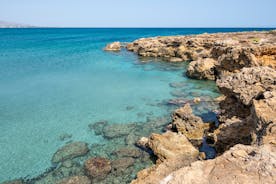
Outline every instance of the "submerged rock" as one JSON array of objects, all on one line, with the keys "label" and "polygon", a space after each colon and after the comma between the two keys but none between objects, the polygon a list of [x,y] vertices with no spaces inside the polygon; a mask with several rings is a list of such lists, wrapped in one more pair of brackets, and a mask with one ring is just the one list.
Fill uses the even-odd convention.
[{"label": "submerged rock", "polygon": [[85,161],[84,166],[85,171],[88,176],[92,178],[90,179],[97,180],[101,180],[105,178],[111,171],[111,163],[108,159],[99,157],[94,157],[96,158],[91,158]]},{"label": "submerged rock", "polygon": [[69,144],[68,144],[64,146],[57,150],[57,152],[53,155],[52,160],[53,163],[58,163],[69,159],[73,159],[73,158],[85,155],[89,150],[87,144],[88,143],[80,142],[74,142]]},{"label": "submerged rock", "polygon": [[[270,148],[266,146],[258,147],[240,145],[236,145],[228,151],[222,155],[213,160],[203,161],[198,161],[191,164],[191,166],[184,167],[178,170],[163,178],[162,182],[169,184],[182,183],[185,181],[185,184],[219,184],[248,183],[252,184],[269,183],[276,183],[276,166],[275,168],[276,160],[276,156],[275,152],[271,152]],[[155,182],[146,181],[146,182],[154,184]]]},{"label": "submerged rock", "polygon": [[122,173],[123,172],[129,167],[133,165],[134,165],[135,161],[134,159],[129,157],[124,157],[126,158],[122,158],[112,161],[112,172],[118,173]]},{"label": "submerged rock", "polygon": [[91,184],[91,181],[88,177],[84,176],[75,176],[67,178],[60,180],[62,181],[57,182],[57,184]]},{"label": "submerged rock", "polygon": [[119,42],[114,42],[109,44],[103,49],[106,51],[120,51],[121,49],[121,43]]},{"label": "submerged rock", "polygon": [[103,128],[108,125],[108,122],[106,121],[99,121],[92,124],[87,125],[89,126],[90,130],[93,130],[96,136],[97,135],[102,135],[103,133]]},{"label": "submerged rock", "polygon": [[16,180],[7,181],[0,184],[24,184],[23,180],[21,179],[14,179]]},{"label": "submerged rock", "polygon": [[103,130],[103,136],[108,139],[116,138],[124,136],[129,134],[136,126],[136,124],[132,123],[134,124],[110,124],[104,127]]},{"label": "submerged rock", "polygon": [[128,157],[139,158],[141,155],[142,154],[140,150],[136,148],[122,148],[118,150],[117,150],[114,152],[112,154],[118,157]]}]

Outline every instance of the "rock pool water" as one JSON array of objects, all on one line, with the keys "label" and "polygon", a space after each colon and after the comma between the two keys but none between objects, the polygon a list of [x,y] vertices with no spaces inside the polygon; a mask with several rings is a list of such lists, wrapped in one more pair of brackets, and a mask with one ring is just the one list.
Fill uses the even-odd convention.
[{"label": "rock pool water", "polygon": [[[176,106],[166,103],[170,100],[181,98],[182,101],[188,101],[196,97],[208,99],[199,106],[194,106],[195,113],[204,116],[206,121],[212,121],[212,115],[209,111],[217,105],[207,102],[218,95],[214,82],[205,82],[187,79],[183,75],[185,64],[170,64],[150,59],[150,63],[144,64],[144,60],[125,50],[118,53],[103,52],[102,48],[108,43],[117,40],[124,42],[131,41],[140,37],[163,35],[182,34],[225,31],[240,31],[240,29],[0,29],[0,149],[0,181],[23,177],[29,179],[40,175],[46,170],[52,167],[51,159],[56,150],[71,141],[82,141],[89,144],[90,151],[87,157],[96,155],[111,158],[117,158],[114,152],[118,148],[122,148],[128,145],[133,147],[133,141],[138,137],[154,131],[162,131],[163,125],[167,123],[169,115]],[[107,121],[113,131],[112,125],[117,123],[126,125],[134,123],[129,135],[121,135],[113,139],[106,136],[112,134],[106,130],[95,135],[92,123]],[[133,166],[134,170],[129,173],[135,178],[135,171],[140,169],[151,163],[144,160]],[[84,162],[83,158],[77,161]],[[113,134],[123,133],[119,131]]]}]

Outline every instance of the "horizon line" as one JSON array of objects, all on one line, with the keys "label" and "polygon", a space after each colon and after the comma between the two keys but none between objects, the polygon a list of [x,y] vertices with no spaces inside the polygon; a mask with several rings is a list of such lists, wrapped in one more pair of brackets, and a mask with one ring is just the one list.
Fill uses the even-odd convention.
[{"label": "horizon line", "polygon": [[204,29],[208,28],[209,29],[246,29],[276,29],[276,27],[254,27],[256,26],[250,27],[242,27],[244,26],[238,27],[231,27],[233,26],[227,27],[215,27],[217,26],[211,27],[196,27],[198,26],[192,27],[122,27],[89,27],[83,26],[85,27],[79,26],[81,27],[77,27],[71,26],[73,27],[67,26],[63,27],[51,26],[28,26],[24,27],[0,27],[0,29],[24,29],[41,28],[46,28],[44,29],[51,28],[55,28],[59,29],[68,28],[68,29],[81,28],[86,29],[84,28],[91,29],[122,29],[120,28],[127,29],[194,29],[192,28]]}]

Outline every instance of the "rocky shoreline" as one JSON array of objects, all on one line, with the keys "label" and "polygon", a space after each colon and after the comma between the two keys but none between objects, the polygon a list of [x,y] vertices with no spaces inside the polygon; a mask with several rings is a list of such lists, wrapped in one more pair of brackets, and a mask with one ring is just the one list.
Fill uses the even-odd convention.
[{"label": "rocky shoreline", "polygon": [[[162,134],[152,134],[149,138],[143,137],[138,141],[138,145],[151,150],[158,158],[156,165],[139,172],[136,180],[132,180],[132,184],[157,183],[183,183],[187,184],[206,183],[276,183],[276,70],[276,30],[267,32],[252,32],[230,33],[207,34],[187,36],[176,36],[145,38],[137,40],[127,45],[126,49],[135,53],[142,57],[157,57],[169,62],[177,62],[188,61],[189,65],[186,74],[189,78],[215,80],[223,96],[219,99],[220,107],[220,113],[218,114],[219,126],[215,127],[211,124],[202,122],[201,118],[193,115],[189,104],[185,104],[182,108],[177,109],[172,116],[172,122],[167,126],[168,130]],[[219,156],[212,160],[204,160],[205,155],[196,151],[204,136],[208,143],[214,146]],[[121,45],[117,50],[121,49]]]},{"label": "rocky shoreline", "polygon": [[[143,38],[127,44],[117,42],[109,44],[104,50],[116,52],[124,48],[143,57],[155,57],[170,62],[189,62],[187,70],[184,74],[194,79],[207,80],[215,80],[220,91],[223,95],[216,99],[210,99],[219,103],[220,109],[216,112],[218,122],[204,121],[201,117],[194,115],[191,105],[195,104],[200,105],[206,99],[196,98],[188,102],[182,99],[169,100],[168,104],[181,106],[172,113],[171,118],[167,117],[148,119],[146,123],[113,124],[103,121],[91,123],[88,128],[96,135],[100,135],[105,139],[110,141],[102,144],[89,145],[83,142],[68,142],[53,155],[52,160],[54,167],[36,178],[25,180],[21,179],[7,182],[3,184],[82,184],[101,183],[164,184],[170,184],[183,183],[187,184],[246,183],[276,183],[276,178],[276,31],[262,32],[225,33],[184,36],[175,36],[148,38]],[[217,156],[212,153],[209,154],[200,150],[204,142],[215,149]],[[71,135],[62,135],[59,139],[66,140]],[[178,88],[181,84],[171,83],[171,87]],[[148,168],[144,169],[146,163]]]}]

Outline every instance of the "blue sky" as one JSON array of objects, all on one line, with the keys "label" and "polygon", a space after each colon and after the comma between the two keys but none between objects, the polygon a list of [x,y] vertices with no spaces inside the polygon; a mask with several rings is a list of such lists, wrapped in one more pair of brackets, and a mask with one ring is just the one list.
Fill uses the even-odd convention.
[{"label": "blue sky", "polygon": [[23,23],[38,26],[76,27],[276,27],[276,0],[188,0],[190,1],[182,0],[0,0],[0,20],[12,22]]}]

